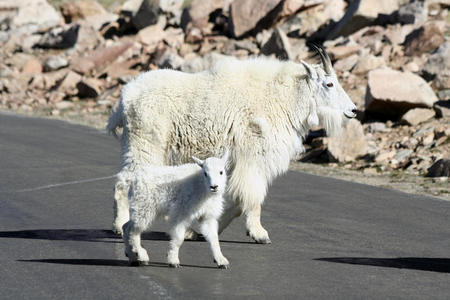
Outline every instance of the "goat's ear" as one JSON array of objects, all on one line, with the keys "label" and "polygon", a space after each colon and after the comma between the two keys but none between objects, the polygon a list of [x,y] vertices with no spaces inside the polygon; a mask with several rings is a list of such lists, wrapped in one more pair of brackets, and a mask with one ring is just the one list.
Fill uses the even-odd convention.
[{"label": "goat's ear", "polygon": [[317,78],[317,74],[316,72],[311,65],[302,60],[301,59],[301,63],[304,67],[307,73],[308,77],[312,79],[316,79]]},{"label": "goat's ear", "polygon": [[196,164],[198,164],[201,168],[203,165],[204,161],[197,158],[198,157],[192,156],[192,158]]},{"label": "goat's ear", "polygon": [[223,162],[224,160],[225,164],[228,160],[230,153],[229,149],[227,148],[226,148],[224,153],[221,158]]}]

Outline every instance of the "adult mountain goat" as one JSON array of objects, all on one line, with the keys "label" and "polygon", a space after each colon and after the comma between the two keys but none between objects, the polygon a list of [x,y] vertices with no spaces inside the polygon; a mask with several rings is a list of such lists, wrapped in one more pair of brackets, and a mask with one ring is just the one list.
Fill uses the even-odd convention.
[{"label": "adult mountain goat", "polygon": [[[312,126],[322,125],[331,136],[339,131],[345,119],[355,117],[356,107],[338,82],[329,57],[323,49],[317,48],[323,65],[311,65],[303,61],[299,63],[265,58],[257,58],[245,60],[227,59],[218,62],[208,70],[192,74],[169,70],[152,71],[142,74],[124,87],[118,108],[109,119],[107,129],[115,135],[117,127],[124,127],[121,138],[122,154],[122,170],[133,168],[143,163],[157,165],[174,165],[186,162],[194,155],[202,158],[221,154],[226,148],[230,149],[228,189],[227,196],[229,202],[219,225],[219,233],[236,217],[245,213],[247,232],[257,243],[270,243],[268,233],[262,226],[260,221],[261,209],[270,183],[279,175],[287,171],[290,159],[303,149],[302,140]],[[117,232],[122,232],[122,226],[129,218],[127,197],[129,186],[119,179],[115,187],[115,219],[113,225]]]}]

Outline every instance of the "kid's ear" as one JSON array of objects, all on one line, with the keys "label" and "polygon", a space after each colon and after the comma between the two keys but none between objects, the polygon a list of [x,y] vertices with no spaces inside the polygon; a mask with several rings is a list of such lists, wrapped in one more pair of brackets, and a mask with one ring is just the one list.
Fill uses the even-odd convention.
[{"label": "kid's ear", "polygon": [[224,162],[227,162],[230,154],[230,152],[228,148],[226,148],[224,153],[221,158]]},{"label": "kid's ear", "polygon": [[198,164],[201,168],[203,165],[204,161],[199,159],[194,156],[192,156],[192,158],[196,164]]}]

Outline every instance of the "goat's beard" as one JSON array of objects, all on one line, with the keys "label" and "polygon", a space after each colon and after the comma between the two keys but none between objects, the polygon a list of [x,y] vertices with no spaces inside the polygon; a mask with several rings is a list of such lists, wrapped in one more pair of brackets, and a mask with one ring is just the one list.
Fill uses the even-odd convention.
[{"label": "goat's beard", "polygon": [[328,136],[336,136],[340,134],[344,125],[346,120],[342,111],[340,110],[324,106],[317,108],[317,113],[319,120],[319,125],[323,126]]}]

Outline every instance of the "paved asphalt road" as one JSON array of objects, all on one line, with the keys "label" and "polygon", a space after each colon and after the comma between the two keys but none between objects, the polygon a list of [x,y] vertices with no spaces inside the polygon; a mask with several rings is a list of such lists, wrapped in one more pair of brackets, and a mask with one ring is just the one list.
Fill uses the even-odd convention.
[{"label": "paved asphalt road", "polygon": [[222,250],[231,262],[231,270],[215,269],[206,242],[186,242],[181,249],[180,256],[183,267],[179,269],[168,268],[164,261],[168,243],[162,224],[144,236],[144,245],[149,251],[152,264],[147,267],[129,267],[123,253],[123,243],[111,232],[113,180],[110,176],[118,171],[119,145],[113,138],[93,129],[57,121],[0,115],[0,299],[7,299],[190,299],[233,298],[302,299],[401,298],[405,299],[450,298],[450,202],[326,178],[291,172],[277,181],[271,189],[263,213],[263,223],[269,231],[273,245],[259,245],[252,242],[245,234],[242,218],[234,222],[221,237]]}]

